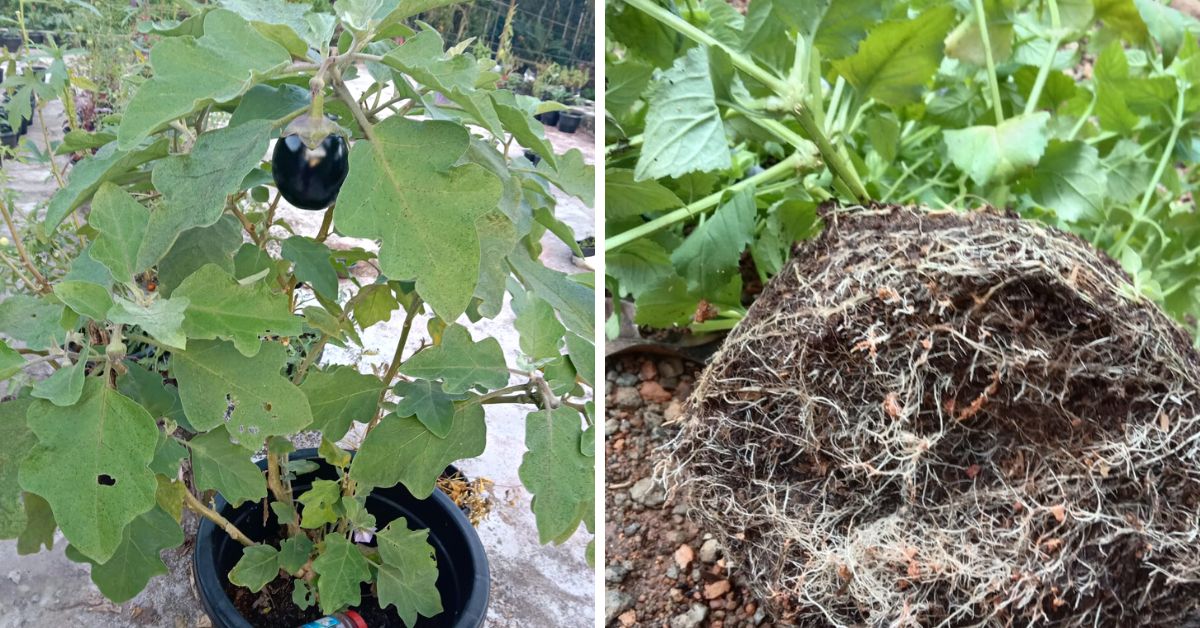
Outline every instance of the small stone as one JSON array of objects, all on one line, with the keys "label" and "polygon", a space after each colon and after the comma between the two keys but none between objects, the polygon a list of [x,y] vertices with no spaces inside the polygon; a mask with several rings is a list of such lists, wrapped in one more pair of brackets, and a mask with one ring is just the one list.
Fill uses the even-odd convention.
[{"label": "small stone", "polygon": [[652,403],[666,403],[672,399],[672,394],[664,389],[661,385],[654,381],[646,381],[641,384],[639,391],[642,399]]},{"label": "small stone", "polygon": [[764,620],[766,616],[766,612],[764,608],[759,607],[754,614],[752,620],[755,625],[761,624]]},{"label": "small stone", "polygon": [[664,422],[664,418],[663,414],[648,406],[643,413],[643,418],[647,426],[653,430],[658,429]]},{"label": "small stone", "polygon": [[674,554],[674,559],[676,564],[681,569],[687,569],[688,567],[694,559],[694,551],[688,544],[683,544],[678,547]]},{"label": "small stone", "polygon": [[665,389],[672,390],[677,388],[679,382],[678,378],[672,377],[662,377],[660,376],[657,381]]},{"label": "small stone", "polygon": [[671,565],[666,572],[666,576],[668,579],[673,581],[678,579],[679,573],[679,569],[676,565]]},{"label": "small stone", "polygon": [[694,628],[702,623],[708,614],[708,607],[701,604],[693,604],[687,612],[682,614],[677,615],[671,619],[670,624],[671,628]]},{"label": "small stone", "polygon": [[635,610],[632,609],[618,615],[618,620],[622,626],[626,627],[633,626],[637,620],[637,614]]},{"label": "small stone", "polygon": [[671,358],[659,362],[657,368],[660,377],[677,377],[683,373],[683,365],[681,360],[677,358]]},{"label": "small stone", "polygon": [[683,590],[677,587],[673,587],[669,592],[669,595],[672,601],[676,603],[680,603],[684,601],[685,597]]},{"label": "small stone", "polygon": [[706,599],[713,600],[720,598],[730,591],[731,585],[728,580],[721,580],[704,585],[704,595]]},{"label": "small stone", "polygon": [[615,382],[618,377],[618,372],[614,370],[610,370],[606,372],[606,381],[611,382]]},{"label": "small stone", "polygon": [[620,591],[610,589],[605,592],[605,621],[606,625],[612,623],[617,616],[630,608],[634,602],[633,598],[629,595]]},{"label": "small stone", "polygon": [[664,412],[664,418],[666,422],[671,423],[680,419],[683,414],[683,402],[674,398],[666,408]]},{"label": "small stone", "polygon": [[612,584],[617,584],[623,581],[628,573],[629,570],[620,564],[616,564],[612,565],[608,565],[605,570],[605,582]]},{"label": "small stone", "polygon": [[617,388],[613,398],[614,407],[630,409],[636,408],[642,405],[642,397],[637,389],[630,386],[623,386]]},{"label": "small stone", "polygon": [[632,535],[637,533],[641,529],[642,525],[640,522],[634,522],[627,525],[624,529],[624,533],[627,535]]},{"label": "small stone", "polygon": [[718,556],[720,549],[718,542],[714,539],[710,539],[702,543],[699,555],[702,562],[711,564],[715,562]]},{"label": "small stone", "polygon": [[639,372],[639,377],[642,381],[653,380],[657,378],[658,374],[655,364],[651,361],[647,360],[641,364]]},{"label": "small stone", "polygon": [[620,386],[632,387],[638,383],[638,376],[633,373],[620,373],[614,382]]},{"label": "small stone", "polygon": [[636,503],[649,507],[656,507],[662,505],[665,501],[665,490],[660,486],[656,484],[652,478],[644,478],[639,480],[630,488],[629,493],[630,498]]},{"label": "small stone", "polygon": [[610,418],[605,421],[605,435],[610,436],[617,432],[621,423],[617,419],[613,418]]}]

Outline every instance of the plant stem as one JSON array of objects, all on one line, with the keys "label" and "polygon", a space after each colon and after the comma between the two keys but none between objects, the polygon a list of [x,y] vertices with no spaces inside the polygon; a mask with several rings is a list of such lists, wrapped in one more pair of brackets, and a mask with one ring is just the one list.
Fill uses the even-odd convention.
[{"label": "plant stem", "polygon": [[10,258],[2,253],[0,253],[0,261],[2,261],[28,286],[30,290],[37,292],[41,291],[40,286],[30,279],[19,268]]},{"label": "plant stem", "polygon": [[334,203],[325,210],[320,227],[315,239],[319,242],[323,242],[329,237],[335,206],[336,208],[336,203]]},{"label": "plant stem", "polygon": [[831,143],[818,124],[807,106],[799,105],[793,108],[793,113],[805,131],[816,145],[827,165],[833,173],[844,182],[859,202],[868,202],[871,198],[853,166]]},{"label": "plant stem", "polygon": [[675,210],[667,214],[621,233],[608,237],[605,241],[605,251],[612,251],[639,238],[644,237],[677,223],[715,208],[726,193],[735,193],[747,187],[771,181],[791,173],[803,162],[803,156],[796,153],[762,172],[732,185],[691,204]]},{"label": "plant stem", "polygon": [[[522,399],[530,399],[529,395],[531,391],[530,383],[525,383],[511,386],[493,391],[476,398],[475,402],[480,404],[487,403],[500,403],[509,402],[532,403],[532,401],[519,401]],[[522,392],[526,394],[510,397],[504,397],[504,395],[516,392]]]},{"label": "plant stem", "polygon": [[1058,31],[1061,27],[1060,17],[1056,0],[1048,0],[1052,26],[1055,31],[1055,35],[1051,38],[1047,56],[1040,67],[1024,111],[1025,115],[1029,115],[1035,111],[1054,59],[1061,43],[1061,36]]},{"label": "plant stem", "polygon": [[379,395],[376,413],[369,424],[364,434],[364,440],[379,422],[382,417],[382,404],[395,376],[403,362],[403,353],[414,321],[417,314],[422,308],[422,302],[420,297],[415,297],[411,307],[407,309],[406,315],[401,334],[398,340],[391,363],[383,378],[384,386]]},{"label": "plant stem", "polygon": [[1138,225],[1143,219],[1149,207],[1155,191],[1170,162],[1180,131],[1184,125],[1183,118],[1186,90],[1178,90],[1177,99],[1172,128],[1167,144],[1159,161],[1153,176],[1143,195],[1142,200],[1129,225],[1110,252],[1113,257],[1117,259],[1127,245]]},{"label": "plant stem", "polygon": [[0,200],[0,211],[11,235],[13,243],[21,259],[23,264],[41,287],[38,291],[44,293],[48,293],[53,290],[44,276],[34,265],[31,259],[13,220],[11,210],[7,202]]},{"label": "plant stem", "polygon": [[333,77],[332,82],[335,92],[342,101],[346,103],[356,121],[362,129],[365,136],[368,140],[374,142],[373,127],[359,105],[357,101],[349,91],[340,77]]},{"label": "plant stem", "polygon": [[225,518],[216,511],[204,504],[188,490],[184,490],[184,496],[185,504],[192,510],[198,514],[207,518],[244,546],[252,546],[257,544],[251,540],[232,523]]},{"label": "plant stem", "polygon": [[995,68],[995,64],[990,43],[990,37],[987,27],[987,20],[983,0],[974,0],[974,5],[980,32],[981,43],[984,51],[985,59],[992,95],[992,105],[997,125],[1003,122],[1004,118],[997,75]]}]

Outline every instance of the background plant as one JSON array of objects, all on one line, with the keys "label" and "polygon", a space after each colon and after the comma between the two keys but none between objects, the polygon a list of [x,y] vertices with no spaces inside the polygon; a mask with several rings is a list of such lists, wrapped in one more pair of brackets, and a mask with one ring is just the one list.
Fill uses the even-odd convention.
[{"label": "background plant", "polygon": [[[697,331],[729,329],[740,319],[758,287],[780,269],[794,241],[811,237],[821,228],[815,208],[823,201],[919,203],[934,208],[961,208],[991,203],[1079,234],[1120,261],[1142,291],[1195,331],[1200,305],[1200,242],[1195,204],[1200,68],[1196,39],[1200,26],[1195,19],[1155,0],[977,0],[945,3],[849,0],[802,3],[754,0],[744,16],[724,1],[623,0],[607,5],[607,289],[616,297],[635,300],[638,324],[660,327],[683,325]],[[608,334],[617,334],[618,316],[609,319]],[[677,121],[686,118],[693,123],[682,132]]]},{"label": "background plant", "polygon": [[[0,206],[14,248],[7,268],[25,289],[0,301],[0,375],[8,379],[9,400],[0,404],[0,538],[16,538],[23,554],[51,545],[56,528],[67,538],[69,556],[92,565],[92,580],[114,601],[128,600],[165,569],[158,552],[183,542],[180,520],[185,508],[215,522],[247,547],[230,580],[257,591],[282,572],[293,576],[297,605],[317,604],[325,613],[359,603],[359,582],[374,582],[382,607],[393,605],[406,622],[440,612],[434,559],[424,530],[410,530],[402,520],[377,531],[382,550],[357,544],[351,535],[377,527],[364,505],[371,488],[403,484],[417,497],[429,496],[447,463],[481,454],[487,437],[483,404],[532,403],[520,478],[535,496],[533,508],[542,542],[561,542],[594,520],[592,278],[553,271],[538,262],[541,236],[549,231],[575,247],[571,230],[554,217],[553,186],[590,202],[593,173],[577,150],[557,156],[532,117],[538,101],[496,89],[491,65],[445,45],[437,32],[403,24],[415,13],[447,2],[342,0],[334,15],[292,3],[228,1],[139,27],[159,40],[150,54],[152,71],[108,129],[67,135],[73,149],[98,148],[67,173],[53,173],[62,185],[43,210],[24,217],[7,197]],[[304,236],[281,217],[265,154],[287,122],[313,109],[332,114],[354,139],[349,176],[317,233]],[[318,367],[321,347],[362,343],[362,332],[395,316],[403,319],[402,333],[384,374],[365,374],[350,366]],[[233,504],[265,500],[289,533],[279,548],[248,539],[213,508],[216,492]],[[340,479],[294,495],[290,436],[306,429],[322,433],[321,458],[338,469]],[[495,338],[475,338],[460,321],[496,317],[510,296],[524,356],[508,365]],[[379,241],[379,253],[330,250],[325,241],[334,232]],[[41,240],[75,242],[69,260],[50,263],[33,248]],[[354,462],[336,445],[356,419],[368,426]],[[407,355],[404,347],[414,324],[424,314],[433,344]],[[46,90],[45,100],[61,96],[22,72],[10,88]],[[345,85],[364,66],[373,82],[358,98]],[[509,153],[515,141],[543,156],[538,166]],[[357,262],[380,270],[370,283],[346,271]],[[221,74],[196,75],[195,59],[222,64]],[[267,455],[266,473],[249,461],[256,451]],[[339,290],[338,275],[350,275],[354,289]],[[29,373],[49,367],[52,375],[40,380]]]}]

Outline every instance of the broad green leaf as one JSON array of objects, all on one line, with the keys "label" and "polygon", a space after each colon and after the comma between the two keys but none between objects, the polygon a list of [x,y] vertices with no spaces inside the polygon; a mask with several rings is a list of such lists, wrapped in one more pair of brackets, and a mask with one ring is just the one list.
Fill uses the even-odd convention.
[{"label": "broad green leaf", "polygon": [[669,254],[661,244],[649,238],[640,238],[614,251],[606,252],[605,265],[605,273],[619,282],[622,292],[621,296],[640,295],[665,278],[675,275]]},{"label": "broad green leaf", "polygon": [[1108,28],[1115,29],[1122,38],[1138,45],[1142,44],[1148,39],[1148,30],[1132,0],[1093,0],[1095,18]]},{"label": "broad green leaf", "polygon": [[182,459],[188,455],[188,451],[179,441],[163,432],[160,432],[154,456],[149,466],[153,472],[170,480],[176,479],[180,470]]},{"label": "broad green leaf", "polygon": [[17,538],[25,528],[27,522],[24,505],[21,500],[21,489],[18,482],[18,471],[19,467],[36,441],[26,422],[26,413],[33,400],[28,398],[0,402],[0,539],[10,539]]},{"label": "broad green leaf", "polygon": [[331,261],[332,252],[326,245],[313,239],[301,236],[293,236],[283,241],[281,248],[281,257],[295,264],[294,273],[297,279],[310,285],[317,294],[329,299],[336,299],[338,292],[338,278]]},{"label": "broad green leaf", "polygon": [[299,388],[307,398],[312,410],[313,422],[312,428],[320,431],[324,437],[332,441],[338,441],[345,435],[354,420],[365,423],[369,422],[374,418],[380,394],[384,386],[383,382],[374,375],[361,373],[352,366],[339,365],[323,370],[311,370]]},{"label": "broad green leaf", "polygon": [[123,149],[131,148],[156,129],[209,103],[225,103],[241,95],[260,78],[284,67],[291,59],[285,49],[260,34],[240,16],[228,10],[214,10],[205,15],[203,37],[178,37],[161,39],[151,50],[150,61],[154,76],[141,85],[127,106],[118,129],[119,146]]},{"label": "broad green leaf", "polygon": [[85,345],[81,357],[77,358],[75,363],[57,370],[48,378],[35,383],[31,393],[33,397],[47,400],[57,406],[72,406],[79,400],[85,385],[87,359],[84,357],[89,347]]},{"label": "broad green leaf", "polygon": [[552,358],[560,356],[559,344],[566,330],[556,317],[553,309],[545,300],[530,295],[525,306],[517,314],[514,326],[519,333],[519,344],[524,353],[534,359]]},{"label": "broad green leaf", "polygon": [[638,101],[649,84],[653,74],[653,67],[634,58],[625,58],[618,61],[606,63],[606,78],[605,105],[607,112],[611,115],[620,115],[627,111]]},{"label": "broad green leaf", "polygon": [[667,71],[658,76],[647,97],[649,103],[641,152],[635,168],[635,181],[642,181],[667,177],[676,177],[692,172],[720,171],[730,168],[731,160],[724,126],[715,99],[706,51],[701,47],[693,47]]},{"label": "broad green leaf", "polygon": [[48,550],[53,549],[53,543],[57,526],[51,507],[42,497],[25,491],[22,496],[24,502],[26,523],[25,529],[21,532],[17,539],[18,555],[28,555],[38,553],[43,546]]},{"label": "broad green leaf", "polygon": [[684,325],[692,319],[699,299],[688,292],[686,280],[676,275],[668,275],[635,298],[636,309],[635,322],[640,325],[663,328],[669,328],[676,325]]},{"label": "broad green leaf", "polygon": [[98,378],[87,380],[81,399],[72,407],[60,408],[44,401],[33,402],[28,412],[28,424],[37,437],[38,443],[21,466],[18,478],[23,489],[45,498],[65,536],[82,554],[98,562],[108,562],[121,543],[125,526],[155,505],[156,480],[148,465],[153,458],[158,432],[153,418],[136,403],[108,387]]},{"label": "broad green leaf", "polygon": [[378,26],[381,31],[395,25],[408,18],[441,7],[459,3],[465,0],[389,0],[384,2],[381,10],[376,12],[376,18],[380,18],[380,14],[383,14]]},{"label": "broad green leaf", "polygon": [[306,580],[298,578],[292,580],[293,588],[292,601],[299,609],[306,609],[316,604],[316,593]]},{"label": "broad green leaf", "polygon": [[270,504],[270,508],[275,515],[279,523],[284,525],[296,523],[298,519],[294,507],[284,502],[272,501]]},{"label": "broad green leaf", "polygon": [[[105,266],[94,259],[91,254],[92,244],[80,250],[78,255],[71,263],[69,272],[61,278],[65,280],[71,280],[84,281],[101,285],[111,287],[114,281],[110,270]],[[91,212],[95,212],[94,204]]]},{"label": "broad green leaf", "polygon": [[327,615],[348,607],[357,606],[360,602],[360,583],[369,581],[371,574],[366,559],[354,543],[339,535],[330,535],[325,537],[320,555],[313,563],[313,569],[318,574],[317,586],[321,610]]},{"label": "broad green leaf", "polygon": [[551,392],[557,396],[565,395],[576,388],[577,375],[571,363],[566,356],[559,356],[540,367]]},{"label": "broad green leaf", "polygon": [[0,303],[0,332],[15,340],[25,343],[29,349],[41,350],[60,345],[65,337],[65,331],[60,323],[65,307],[57,303],[51,303],[41,297],[22,294],[13,294]]},{"label": "broad green leaf", "polygon": [[308,560],[314,548],[314,544],[306,535],[296,535],[288,538],[281,544],[278,559],[279,568],[293,574],[299,571]]},{"label": "broad green leaf", "polygon": [[465,399],[467,394],[450,394],[443,391],[440,382],[423,379],[418,379],[412,382],[400,381],[392,389],[400,399],[396,404],[394,411],[397,416],[415,416],[430,431],[439,438],[445,438],[450,432],[455,414],[455,401]]},{"label": "broad green leaf", "polygon": [[[553,147],[545,137],[542,124],[533,117],[533,111],[536,106],[536,100],[528,96],[518,95],[506,90],[498,90],[489,92],[497,114],[505,130],[512,134],[522,146],[535,150],[542,158],[542,164],[556,169],[560,167]],[[555,177],[564,180],[564,185],[573,180],[577,183],[580,176],[579,171],[582,167],[582,154],[570,159],[572,163],[564,172],[564,176]],[[579,184],[573,186],[578,192]],[[575,172],[571,173],[573,167]]]},{"label": "broad green leaf", "polygon": [[1064,142],[1054,139],[1049,144],[1037,167],[1022,182],[1021,187],[1028,192],[1039,205],[1053,210],[1060,219],[1071,222],[1101,217],[1106,190],[1107,176],[1095,148],[1081,141]]},{"label": "broad green leaf", "polygon": [[381,269],[391,279],[416,280],[417,290],[443,320],[453,321],[467,309],[477,281],[480,267],[480,243],[474,221],[498,205],[502,187],[499,179],[476,164],[452,165],[465,154],[470,136],[464,127],[444,121],[416,121],[395,115],[375,126],[372,140],[356,142],[350,153],[350,172],[339,197],[338,228],[343,234],[382,240],[379,258]]},{"label": "broad green leaf", "polygon": [[163,380],[163,376],[156,371],[150,371],[130,359],[122,363],[125,370],[117,379],[118,390],[138,403],[155,418],[167,417],[178,422],[183,413],[176,388],[167,386]]},{"label": "broad green leaf", "polygon": [[581,522],[591,522],[594,512],[595,460],[582,454],[580,446],[582,433],[580,414],[571,408],[561,407],[556,409],[533,412],[526,417],[526,451],[518,471],[521,481],[534,496],[532,504],[541,543],[555,541],[560,543],[574,533]]},{"label": "broad green leaf", "polygon": [[311,41],[311,34],[306,15],[310,10],[309,4],[291,3],[281,0],[221,0],[221,6],[237,13],[250,22],[261,34],[282,46],[294,57],[306,58],[310,44],[318,48],[321,42]]},{"label": "broad green leaf", "polygon": [[399,305],[390,288],[385,284],[371,284],[362,288],[353,308],[355,322],[364,330],[377,323],[390,320],[392,313]]},{"label": "broad green leaf", "polygon": [[871,98],[890,106],[897,107],[918,101],[925,86],[936,70],[943,56],[943,41],[954,22],[956,13],[952,6],[942,5],[928,10],[913,19],[884,22],[870,31],[853,56],[833,62],[833,69],[853,85],[862,99]]},{"label": "broad green leaf", "polygon": [[144,148],[126,151],[118,149],[115,142],[102,148],[94,155],[85,159],[71,169],[66,186],[56,192],[50,201],[44,222],[47,231],[52,231],[73,211],[92,197],[97,190],[103,183],[132,170],[141,164],[168,156],[169,141],[165,138],[161,138]]},{"label": "broad green leaf", "polygon": [[190,306],[190,300],[184,296],[177,296],[173,298],[156,298],[145,305],[133,302],[121,297],[116,298],[109,317],[113,322],[139,326],[153,337],[169,347],[180,349],[186,348],[187,338],[182,328],[185,318],[185,310]]},{"label": "broad green leaf", "polygon": [[636,181],[632,170],[613,168],[608,168],[605,175],[605,220],[612,220],[640,216],[644,214],[681,207],[683,203],[673,192],[654,180]]},{"label": "broad green leaf", "polygon": [[580,451],[585,457],[594,458],[596,441],[595,442],[596,426],[593,424],[587,427],[582,433],[580,441]]},{"label": "broad green leaf", "polygon": [[6,341],[0,340],[0,380],[5,380],[17,374],[23,369],[26,362],[19,352],[11,348]]},{"label": "broad green leaf", "polygon": [[510,273],[506,260],[518,242],[519,235],[513,222],[500,209],[495,209],[480,217],[476,222],[476,229],[480,236],[481,258],[479,278],[473,296],[481,301],[476,310],[485,317],[494,317],[502,310],[505,290],[505,282]]},{"label": "broad green leaf", "polygon": [[585,337],[592,337],[594,333],[594,290],[572,280],[565,274],[548,268],[531,257],[527,251],[520,247],[508,257],[510,265],[527,291],[547,301],[555,309],[566,328]]},{"label": "broad green leaf", "polygon": [[228,502],[236,507],[246,502],[255,502],[266,497],[267,487],[263,471],[250,460],[255,452],[232,442],[228,431],[221,426],[201,434],[188,441],[196,487],[200,490],[216,490]]},{"label": "broad green leaf", "polygon": [[584,338],[573,333],[567,333],[564,337],[569,354],[570,360],[578,374],[589,385],[595,385],[595,347],[592,340]]},{"label": "broad green leaf", "polygon": [[1130,203],[1142,195],[1149,185],[1154,165],[1141,150],[1141,146],[1135,141],[1122,139],[1118,141],[1105,158],[1106,188],[1106,195],[1117,203]]},{"label": "broad green leaf", "polygon": [[277,87],[272,87],[265,85],[256,85],[245,94],[231,116],[229,126],[234,127],[253,120],[274,120],[283,118],[289,114],[310,104],[310,96],[308,90],[293,84],[284,84]]},{"label": "broad green leaf", "polygon": [[108,269],[114,279],[123,282],[130,281],[135,274],[146,269],[137,262],[137,251],[143,240],[147,224],[150,218],[150,211],[134,199],[129,193],[111,183],[105,183],[96,191],[88,219],[89,224],[100,233],[90,246],[90,256]]},{"label": "broad green leaf", "polygon": [[1096,101],[1095,112],[1102,129],[1124,134],[1131,133],[1140,120],[1128,106],[1124,89],[1125,82],[1129,77],[1128,60],[1120,42],[1114,41],[1104,48],[1095,61],[1093,68]]},{"label": "broad green leaf", "polygon": [[125,529],[121,543],[111,558],[100,564],[81,553],[72,543],[67,550],[67,556],[72,560],[91,563],[91,579],[108,599],[119,604],[130,600],[143,590],[151,578],[168,573],[168,568],[159,555],[163,550],[177,547],[184,542],[183,530],[171,515],[162,509],[156,507],[134,519]]},{"label": "broad green leaf", "polygon": [[943,133],[949,158],[959,169],[968,174],[975,183],[982,185],[1005,180],[1025,169],[1035,166],[1044,152],[1048,141],[1046,128],[1050,115],[1044,111],[1007,119],[998,126],[976,126],[958,130],[948,130]]},{"label": "broad green leaf", "polygon": [[153,186],[164,195],[162,203],[151,215],[146,228],[145,238],[138,251],[138,266],[145,268],[157,263],[172,247],[181,233],[189,229],[213,225],[220,219],[225,209],[227,196],[239,190],[244,177],[262,161],[272,129],[269,121],[255,120],[236,127],[227,127],[205,133],[198,138],[190,153],[172,156],[157,163],[152,172]]},{"label": "broad green leaf", "polygon": [[478,403],[458,403],[450,431],[443,439],[428,430],[416,417],[404,417],[394,414],[386,416],[365,439],[351,466],[350,475],[362,487],[389,487],[401,482],[417,498],[422,499],[432,494],[438,477],[448,465],[458,460],[475,457],[483,453],[486,442],[486,426],[483,409]]},{"label": "broad green leaf", "polygon": [[1157,0],[1134,0],[1135,5],[1151,37],[1161,46],[1164,66],[1171,63],[1186,37],[1195,38],[1200,35],[1200,22],[1195,18]]},{"label": "broad green leaf", "polygon": [[309,404],[303,393],[280,374],[286,359],[284,346],[274,343],[267,344],[253,359],[240,354],[230,343],[215,341],[197,341],[188,344],[190,349],[172,354],[172,368],[178,381],[182,404],[191,423],[199,430],[209,430],[224,424],[235,442],[253,449],[261,446],[268,436],[291,434],[307,427],[312,421]]},{"label": "broad green leaf", "polygon": [[[986,67],[986,55],[977,18],[971,13],[949,33],[945,41],[945,52],[946,56],[980,67]],[[987,26],[993,61],[998,64],[1007,60],[1012,55],[1014,26],[1009,20],[997,20],[992,16],[988,16]]]},{"label": "broad green leaf", "polygon": [[173,298],[187,298],[190,302],[186,310],[183,329],[190,339],[230,339],[243,355],[254,356],[261,346],[260,336],[267,335],[294,336],[301,333],[301,320],[288,311],[288,300],[285,295],[274,293],[266,282],[242,284],[217,265],[209,264],[200,268],[174,290]]},{"label": "broad green leaf", "polygon": [[444,390],[448,393],[462,393],[476,386],[492,389],[505,386],[509,380],[509,373],[499,341],[490,337],[474,343],[467,328],[453,324],[445,330],[441,343],[417,353],[405,361],[399,372],[413,377],[442,380]]},{"label": "broad green leaf", "polygon": [[379,602],[383,609],[393,605],[405,625],[414,626],[419,616],[433,617],[442,612],[441,595],[436,585],[438,573],[434,549],[428,541],[429,530],[410,530],[406,519],[402,517],[390,523],[378,533],[377,538],[381,561],[377,579]]},{"label": "broad green leaf", "polygon": [[171,296],[174,289],[193,273],[208,264],[214,264],[229,272],[234,272],[233,255],[243,243],[242,227],[233,215],[224,215],[214,224],[207,227],[192,228],[182,232],[169,251],[158,263],[156,267],[159,286],[158,292],[165,296]]},{"label": "broad green leaf", "polygon": [[107,314],[113,303],[112,299],[107,288],[98,284],[75,280],[64,280],[55,284],[53,290],[56,296],[75,312],[96,321],[105,322]]},{"label": "broad green leaf", "polygon": [[552,167],[549,161],[544,159],[538,163],[536,169],[538,173],[550,181],[561,190],[580,199],[588,206],[592,206],[594,202],[595,176],[595,169],[593,165],[587,164],[584,160],[582,152],[577,149],[572,149],[557,157],[556,165]]},{"label": "broad green leaf", "polygon": [[273,546],[262,544],[243,547],[242,556],[228,574],[229,581],[236,585],[248,588],[252,592],[257,592],[280,575],[279,552]]},{"label": "broad green leaf", "polygon": [[747,187],[737,192],[718,208],[712,215],[695,229],[671,255],[672,263],[688,283],[689,292],[712,300],[721,288],[729,283],[738,272],[738,264],[743,250],[754,240],[757,217],[754,189]]},{"label": "broad green leaf", "polygon": [[814,44],[820,51],[823,57],[830,60],[843,58],[854,54],[861,40],[866,36],[868,28],[876,23],[883,15],[883,5],[875,0],[831,0],[820,19],[815,35]]},{"label": "broad green leaf", "polygon": [[329,480],[315,480],[310,489],[298,497],[298,501],[305,506],[301,512],[301,527],[310,529],[318,528],[326,524],[335,523],[338,516],[335,509],[341,498],[341,487],[338,482]]}]

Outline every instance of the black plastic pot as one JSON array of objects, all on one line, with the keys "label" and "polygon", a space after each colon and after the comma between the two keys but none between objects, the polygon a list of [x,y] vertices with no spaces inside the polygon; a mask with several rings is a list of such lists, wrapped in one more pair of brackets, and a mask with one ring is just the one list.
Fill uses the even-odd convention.
[{"label": "black plastic pot", "polygon": [[583,117],[583,113],[573,110],[560,112],[557,127],[561,132],[574,134],[579,127]]},{"label": "black plastic pot", "polygon": [[22,38],[19,33],[7,32],[0,35],[0,44],[7,48],[9,52],[17,52],[20,48],[22,44]]},{"label": "black plastic pot", "polygon": [[556,110],[535,115],[535,118],[542,122],[545,126],[554,126],[558,124],[560,116],[560,111]]},{"label": "black plastic pot", "polygon": [[14,131],[10,131],[0,134],[0,144],[9,148],[16,149],[19,141],[19,135]]},{"label": "black plastic pot", "polygon": [[[442,596],[443,612],[434,618],[421,617],[412,628],[479,628],[484,624],[489,598],[490,575],[486,555],[476,532],[458,506],[438,489],[424,500],[415,499],[401,484],[391,488],[374,490],[367,500],[367,510],[376,517],[379,528],[400,517],[405,517],[410,528],[429,530],[428,540],[434,548],[439,572],[437,586]],[[194,571],[202,605],[216,628],[253,628],[251,624],[240,614],[225,592],[227,575],[242,555],[242,546],[205,518],[199,526],[193,558]],[[273,512],[264,527],[261,503],[249,503],[234,509],[218,496],[216,509],[252,539],[264,538],[278,525]],[[303,449],[292,454],[290,459],[307,459],[318,463],[318,470],[298,477],[292,484],[297,495],[308,489],[315,479],[338,480],[336,470],[318,458],[317,449]],[[387,628],[373,624],[369,628]],[[264,460],[258,466],[265,468]]]}]

